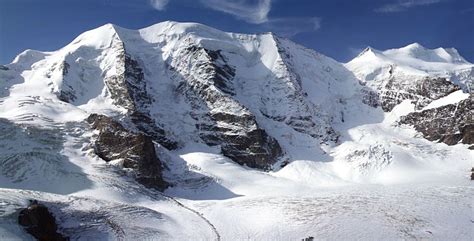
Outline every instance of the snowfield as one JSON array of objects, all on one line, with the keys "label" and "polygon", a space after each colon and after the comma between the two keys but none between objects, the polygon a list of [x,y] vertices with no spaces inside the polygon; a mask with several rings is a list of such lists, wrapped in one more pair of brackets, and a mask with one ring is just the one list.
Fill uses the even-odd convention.
[{"label": "snowfield", "polygon": [[[400,76],[454,76],[453,81],[462,89],[427,104],[423,110],[456,103],[473,96],[468,91],[474,77],[465,71],[473,67],[453,49],[427,50],[416,44],[396,50],[379,51],[371,49],[346,65],[272,34],[253,35],[226,33],[199,24],[166,22],[138,30],[128,30],[109,24],[83,34],[65,47],[55,52],[24,51],[0,73],[0,240],[35,240],[17,223],[19,211],[33,199],[45,204],[56,218],[61,232],[73,240],[299,240],[310,237],[316,240],[474,240],[474,188],[469,173],[474,164],[474,151],[466,144],[449,145],[426,140],[410,126],[397,124],[400,117],[417,110],[411,101],[406,100],[397,105],[389,113],[362,103],[361,82],[366,82],[370,88],[377,89],[389,66],[395,63]],[[143,187],[133,177],[133,170],[122,168],[120,161],[105,162],[95,153],[92,141],[96,132],[84,121],[92,112],[115,116],[127,115],[127,108],[116,104],[104,80],[120,71],[115,64],[122,41],[143,69],[148,91],[154,98],[149,105],[150,115],[182,145],[171,151],[158,143],[154,143],[159,158],[164,164],[164,179],[173,184],[163,192]],[[185,50],[190,42],[215,50],[221,50],[227,65],[236,68],[232,89],[234,96],[203,105],[211,111],[245,115],[252,114],[259,126],[278,141],[285,153],[268,172],[240,165],[223,155],[219,145],[209,147],[199,137],[196,127],[204,110],[198,101],[190,104],[175,90],[183,80],[204,74],[178,60],[186,57]],[[223,123],[215,123],[233,134],[253,130],[254,126],[233,129]],[[59,99],[61,92],[76,96],[68,102]],[[71,63],[65,78],[61,63]],[[296,119],[300,122],[281,121],[278,117]]]}]

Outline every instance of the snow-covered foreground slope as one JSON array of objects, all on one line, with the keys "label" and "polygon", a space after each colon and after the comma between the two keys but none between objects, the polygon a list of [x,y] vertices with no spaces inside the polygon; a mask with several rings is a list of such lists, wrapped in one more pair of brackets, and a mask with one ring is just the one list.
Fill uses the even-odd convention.
[{"label": "snow-covered foreground slope", "polygon": [[[253,35],[226,33],[199,24],[164,22],[139,30],[128,30],[109,24],[82,34],[66,47],[54,52],[26,51],[0,71],[0,240],[25,240],[31,238],[17,223],[19,210],[27,206],[28,200],[35,199],[47,206],[57,219],[60,232],[74,240],[295,240],[311,237],[324,240],[437,239],[472,240],[472,199],[474,192],[469,177],[474,158],[473,150],[469,150],[469,132],[464,131],[467,142],[451,146],[426,140],[410,126],[397,123],[402,116],[446,107],[473,98],[465,89],[471,75],[457,70],[473,67],[453,50],[435,50],[411,55],[412,50],[382,52],[388,62],[396,58],[403,74],[409,68],[426,71],[419,77],[426,83],[442,83],[439,93],[425,88],[423,107],[419,108],[406,97],[384,112],[378,105],[378,96],[384,96],[377,84],[386,80],[378,75],[370,80],[363,76],[366,66],[386,65],[381,59],[372,60],[374,65],[348,63],[354,74],[343,65],[327,57],[272,34]],[[147,170],[159,171],[160,186],[150,186],[144,179]],[[440,80],[424,80],[426,76],[447,79],[448,84]],[[441,77],[438,72],[445,69],[451,72]],[[457,124],[468,126],[469,118]],[[466,109],[463,116],[469,116],[471,109]],[[410,83],[402,81],[397,88]]]}]

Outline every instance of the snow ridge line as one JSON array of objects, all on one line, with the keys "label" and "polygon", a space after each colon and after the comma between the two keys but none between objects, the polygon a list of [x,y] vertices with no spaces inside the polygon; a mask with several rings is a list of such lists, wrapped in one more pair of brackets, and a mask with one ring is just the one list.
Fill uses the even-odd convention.
[{"label": "snow ridge line", "polygon": [[217,229],[214,224],[211,223],[204,215],[193,209],[185,205],[179,201],[174,198],[163,193],[161,193],[159,194],[166,198],[173,201],[179,206],[197,215],[198,216],[208,224],[215,235],[216,237],[216,241],[221,241],[221,237]]}]

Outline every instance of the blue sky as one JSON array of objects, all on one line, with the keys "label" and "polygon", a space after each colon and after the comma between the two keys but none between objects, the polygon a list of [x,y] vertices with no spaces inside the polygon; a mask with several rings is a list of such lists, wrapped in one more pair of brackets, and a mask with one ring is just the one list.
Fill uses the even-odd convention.
[{"label": "blue sky", "polygon": [[291,39],[296,42],[343,62],[348,61],[366,46],[371,46],[377,49],[397,48],[415,42],[430,48],[443,47],[455,47],[469,62],[474,62],[474,0],[468,0],[0,0],[0,63],[5,64],[11,62],[16,55],[26,49],[34,49],[46,51],[55,50],[65,45],[82,32],[110,22],[123,27],[134,29],[145,27],[166,20],[199,22],[226,31],[250,33],[266,32],[271,31]]}]

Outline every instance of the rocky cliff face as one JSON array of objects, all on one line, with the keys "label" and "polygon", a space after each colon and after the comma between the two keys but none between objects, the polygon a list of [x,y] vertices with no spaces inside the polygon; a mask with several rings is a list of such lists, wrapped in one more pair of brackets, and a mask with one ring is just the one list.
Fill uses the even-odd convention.
[{"label": "rocky cliff face", "polygon": [[425,138],[429,140],[443,142],[449,145],[454,145],[458,143],[469,144],[471,149],[474,148],[474,121],[474,99],[472,94],[470,97],[455,104],[451,104],[432,109],[424,110],[420,112],[413,112],[400,118],[400,123],[414,126],[416,130],[422,133]]},{"label": "rocky cliff face", "polygon": [[455,50],[445,49],[440,48],[436,49],[428,49],[416,43],[397,49],[393,49],[381,51],[370,48],[365,49],[361,54],[345,65],[361,80],[364,85],[379,93],[379,101],[384,111],[389,112],[397,105],[405,100],[411,100],[418,111],[428,104],[453,92],[461,89],[465,92],[469,92],[474,78],[472,74],[472,65],[461,57]]},{"label": "rocky cliff face", "polygon": [[20,211],[18,219],[18,223],[25,228],[25,230],[39,241],[65,241],[69,240],[69,238],[58,232],[58,227],[57,222],[55,218],[50,212],[46,206],[42,204],[40,204],[35,200],[33,200],[28,207]]},{"label": "rocky cliff face", "polygon": [[[267,98],[263,100],[264,105],[260,112],[269,119],[282,122],[298,132],[306,134],[315,138],[319,138],[324,142],[336,141],[338,137],[338,133],[333,128],[331,124],[331,114],[321,106],[321,104],[308,101],[307,94],[303,87],[303,80],[299,72],[296,53],[292,53],[292,44],[287,40],[271,35],[275,45],[278,55],[274,67],[277,71],[275,77],[277,81],[268,86],[271,88],[264,90],[268,91]],[[327,65],[325,71],[330,71],[330,67]],[[275,95],[273,94],[282,92],[282,94]],[[311,52],[306,53],[311,55]]]},{"label": "rocky cliff face", "polygon": [[233,98],[235,95],[233,79],[235,75],[235,69],[227,63],[226,58],[218,51],[210,50],[198,45],[191,44],[176,53],[177,57],[171,62],[171,66],[181,75],[177,91],[185,96],[187,102],[194,107],[191,115],[196,122],[196,127],[200,137],[205,143],[211,146],[220,145],[223,154],[240,164],[255,168],[268,169],[278,160],[282,153],[281,148],[276,140],[268,135],[265,130],[260,128],[253,113],[247,108]]},{"label": "rocky cliff face", "polygon": [[151,104],[154,99],[148,92],[147,84],[144,75],[143,71],[137,61],[133,59],[130,55],[126,53],[123,42],[119,49],[118,63],[117,70],[117,74],[109,77],[104,80],[110,93],[115,105],[116,105],[126,108],[128,116],[133,124],[141,131],[152,138],[159,143],[169,149],[176,149],[178,144],[169,137],[162,127],[161,127],[151,118],[148,110]]},{"label": "rocky cliff face", "polygon": [[406,100],[411,100],[416,109],[420,110],[431,102],[438,99],[446,96],[453,92],[462,89],[445,78],[426,77],[416,80],[415,78],[412,83],[407,83],[399,81],[396,77],[390,77],[385,85],[381,86],[379,101],[384,111],[389,112],[397,105]]},{"label": "rocky cliff face", "polygon": [[[169,149],[173,149],[177,148],[177,142],[171,139],[160,125],[150,117],[149,110],[151,104],[154,100],[153,96],[148,93],[149,89],[146,82],[143,71],[139,64],[131,55],[126,52],[125,44],[115,32],[108,50],[113,52],[113,63],[108,71],[104,71],[103,82],[105,86],[105,90],[114,105],[125,109],[125,115],[133,124],[133,126],[157,142]],[[68,87],[69,91],[60,90],[59,98],[68,103],[77,99],[77,94],[73,87],[69,85],[62,86],[62,88]],[[68,70],[72,66],[66,62],[63,62],[60,67],[63,79],[68,80]],[[83,76],[87,74],[86,70],[80,74]],[[76,62],[74,67],[78,67],[79,63]]]},{"label": "rocky cliff face", "polygon": [[[300,151],[289,152],[304,146],[306,152],[327,157],[327,152],[321,147],[339,145],[341,136],[353,125],[371,123],[363,118],[353,118],[354,111],[365,111],[369,113],[380,106],[388,112],[404,100],[411,100],[419,111],[428,104],[460,89],[469,90],[471,65],[460,58],[458,62],[442,62],[439,66],[449,66],[447,74],[434,73],[430,60],[419,60],[427,69],[420,70],[402,61],[398,61],[391,52],[378,52],[370,49],[345,66],[327,57],[272,34],[251,35],[227,33],[198,24],[164,22],[139,30],[128,30],[109,24],[82,34],[71,43],[58,51],[47,53],[27,51],[19,56],[12,64],[1,70],[1,76],[9,83],[1,91],[7,95],[13,85],[24,82],[23,90],[34,95],[33,99],[50,103],[51,109],[69,108],[69,112],[78,114],[72,120],[78,122],[88,117],[88,121],[98,133],[95,142],[96,154],[106,161],[122,159],[125,167],[135,171],[140,182],[161,189],[167,186],[162,177],[162,165],[154,150],[154,142],[172,151],[191,145],[205,144],[241,165],[268,171],[280,160],[298,156]],[[460,140],[469,140],[469,136],[459,139],[457,130],[469,134],[468,112],[452,126],[443,121],[449,114],[462,115],[451,107],[445,111],[430,110],[411,114],[401,122],[415,125],[432,139],[445,138],[450,144]],[[399,53],[416,53],[411,50],[420,46],[413,46]],[[69,115],[63,114],[60,121],[70,121]],[[445,132],[435,130],[442,127]]]},{"label": "rocky cliff face", "polygon": [[94,151],[100,158],[107,162],[121,159],[123,168],[129,168],[133,170],[133,174],[138,182],[148,187],[155,188],[159,190],[163,190],[168,186],[167,182],[163,180],[162,173],[162,163],[157,156],[152,139],[142,133],[134,133],[126,129],[118,122],[107,116],[92,114],[87,118],[87,122],[91,124],[92,128],[98,131],[94,141]]},{"label": "rocky cliff face", "polygon": [[428,49],[416,43],[401,48],[382,51],[368,48],[346,65],[360,80],[367,88],[377,93],[376,95],[366,95],[368,99],[375,100],[385,112],[390,112],[399,104],[408,99],[415,106],[415,111],[401,118],[399,123],[411,125],[425,137],[429,140],[443,142],[449,145],[453,145],[459,143],[472,144],[472,118],[473,114],[472,93],[468,99],[450,101],[450,103],[433,108],[422,110],[434,101],[445,98],[456,91],[461,90],[465,93],[471,93],[474,76],[472,71],[473,65],[460,56],[456,49]]}]

